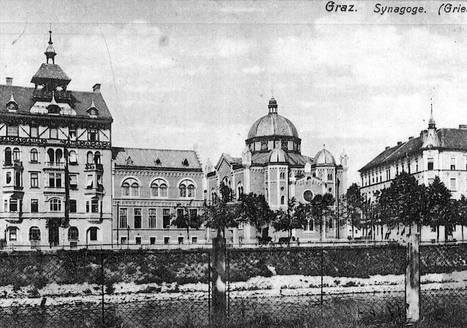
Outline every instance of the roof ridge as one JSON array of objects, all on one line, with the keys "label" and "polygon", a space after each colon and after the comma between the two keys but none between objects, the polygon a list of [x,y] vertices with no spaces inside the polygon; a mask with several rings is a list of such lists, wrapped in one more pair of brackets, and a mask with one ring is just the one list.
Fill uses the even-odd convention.
[{"label": "roof ridge", "polygon": [[195,150],[177,149],[171,149],[153,148],[135,147],[126,147],[116,146],[112,146],[112,148],[130,149],[141,150],[150,150],[167,151],[179,151],[188,152],[192,152],[196,153],[196,151]]}]

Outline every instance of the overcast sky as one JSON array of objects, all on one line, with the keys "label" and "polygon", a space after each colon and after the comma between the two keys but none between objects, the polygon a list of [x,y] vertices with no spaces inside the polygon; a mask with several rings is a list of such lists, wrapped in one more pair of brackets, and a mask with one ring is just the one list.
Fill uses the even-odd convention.
[{"label": "overcast sky", "polygon": [[[388,146],[417,135],[428,126],[431,97],[437,127],[454,127],[467,122],[467,45],[466,14],[438,15],[437,11],[442,2],[409,2],[413,5],[425,5],[427,13],[414,15],[380,15],[373,12],[376,1],[354,1],[356,13],[330,13],[325,10],[325,1],[54,1],[0,1],[0,80],[12,75],[15,85],[31,86],[30,79],[45,60],[49,23],[52,24],[54,46],[58,54],[55,60],[72,79],[69,90],[91,90],[94,83],[101,83],[103,95],[114,118],[112,139],[115,146],[179,149],[197,148],[204,163],[209,158],[214,165],[223,152],[240,157],[249,129],[256,119],[268,113],[267,104],[273,93],[279,104],[278,112],[295,123],[302,141],[302,153],[313,157],[324,145],[337,159],[344,149],[350,158],[349,182],[360,182],[357,170]],[[386,1],[385,4],[394,6],[408,3]]]}]

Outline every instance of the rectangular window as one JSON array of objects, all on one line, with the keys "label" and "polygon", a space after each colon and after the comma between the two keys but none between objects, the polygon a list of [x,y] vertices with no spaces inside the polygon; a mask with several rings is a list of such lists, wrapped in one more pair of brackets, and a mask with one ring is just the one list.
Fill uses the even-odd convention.
[{"label": "rectangular window", "polygon": [[10,212],[17,212],[18,210],[18,200],[16,199],[10,199]]},{"label": "rectangular window", "polygon": [[197,217],[197,209],[190,209],[189,211],[190,215],[190,219],[191,217],[192,219]]},{"label": "rectangular window", "polygon": [[37,213],[39,212],[38,203],[38,199],[31,199],[31,212],[33,213]]},{"label": "rectangular window", "polygon": [[88,174],[87,177],[86,185],[86,189],[92,189],[93,187],[93,176],[92,174]]},{"label": "rectangular window", "polygon": [[75,140],[76,138],[76,129],[72,127],[70,127],[69,130],[69,136],[70,140]]},{"label": "rectangular window", "polygon": [[93,241],[97,241],[97,228],[93,227],[91,227],[89,231],[90,231],[90,240]]},{"label": "rectangular window", "polygon": [[167,245],[168,245],[170,241],[170,237],[164,237],[164,244]]},{"label": "rectangular window", "polygon": [[428,158],[427,167],[428,170],[433,170],[434,168],[434,159],[432,158]]},{"label": "rectangular window", "polygon": [[163,209],[163,228],[167,228],[170,227],[170,209]]},{"label": "rectangular window", "polygon": [[70,174],[69,177],[69,185],[71,189],[77,189],[78,184],[77,179],[77,175],[73,174]]},{"label": "rectangular window", "polygon": [[49,187],[52,188],[61,188],[62,186],[61,173],[49,173]]},{"label": "rectangular window", "polygon": [[149,214],[149,228],[156,228],[157,222],[157,213],[156,209],[150,209],[148,210]]},{"label": "rectangular window", "polygon": [[453,190],[457,190],[456,182],[456,178],[450,178],[450,190],[455,191]]},{"label": "rectangular window", "polygon": [[333,175],[334,174],[330,173],[328,175],[328,179],[327,177],[328,181],[333,181]]},{"label": "rectangular window", "polygon": [[17,229],[13,227],[12,226],[9,230],[9,240],[12,241],[16,241],[17,239]]},{"label": "rectangular window", "polygon": [[30,126],[30,137],[33,138],[38,138],[39,136],[38,131],[38,127],[36,126]]},{"label": "rectangular window", "polygon": [[90,129],[89,131],[88,129],[88,141],[97,141],[99,140],[98,135],[98,131],[94,129]]},{"label": "rectangular window", "polygon": [[89,213],[90,209],[90,206],[89,201],[86,201],[86,213]]},{"label": "rectangular window", "polygon": [[156,237],[150,237],[150,243],[151,245],[155,245],[156,241]]},{"label": "rectangular window", "polygon": [[69,212],[72,213],[76,213],[77,211],[77,200],[75,199],[70,199],[69,202]]},{"label": "rectangular window", "polygon": [[121,244],[126,244],[127,242],[127,238],[125,237],[121,237]]},{"label": "rectangular window", "polygon": [[141,213],[141,209],[139,208],[135,208],[134,211],[134,228],[136,229],[140,229],[141,227],[142,220]]},{"label": "rectangular window", "polygon": [[30,175],[30,187],[33,188],[39,188],[39,173],[37,172],[31,172]]},{"label": "rectangular window", "polygon": [[135,237],[135,241],[136,245],[141,245],[141,237]]},{"label": "rectangular window", "polygon": [[196,244],[198,240],[198,238],[196,237],[192,237],[192,244]]},{"label": "rectangular window", "polygon": [[122,228],[127,228],[128,225],[127,220],[127,209],[125,208],[121,208],[120,211],[120,218],[119,227]]},{"label": "rectangular window", "polygon": [[177,217],[183,217],[184,213],[184,210],[182,209],[177,209]]},{"label": "rectangular window", "polygon": [[181,244],[179,245],[183,244],[184,240],[184,237],[178,237],[178,244]]},{"label": "rectangular window", "polygon": [[10,126],[9,124],[7,131],[7,136],[19,136],[19,126],[12,125]]},{"label": "rectangular window", "polygon": [[92,199],[91,202],[91,212],[94,213],[99,213],[99,200],[97,199]]},{"label": "rectangular window", "polygon": [[58,139],[58,129],[56,128],[49,128],[49,135],[50,139]]},{"label": "rectangular window", "polygon": [[450,170],[456,170],[456,160],[455,158],[451,158],[450,161]]}]

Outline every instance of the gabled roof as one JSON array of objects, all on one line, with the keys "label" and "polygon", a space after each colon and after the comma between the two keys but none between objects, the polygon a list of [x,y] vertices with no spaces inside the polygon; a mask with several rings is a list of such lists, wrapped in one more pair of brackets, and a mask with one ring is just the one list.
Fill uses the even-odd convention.
[{"label": "gabled roof", "polygon": [[242,164],[242,158],[236,157],[232,157],[228,154],[226,153],[222,153],[220,158],[217,163],[215,167],[216,170],[218,170],[223,160],[225,160],[229,165],[230,166]]},{"label": "gabled roof", "polygon": [[71,80],[62,69],[59,65],[53,64],[49,64],[43,63],[38,70],[31,80],[31,83],[40,83],[46,80],[52,79],[57,80],[59,80],[65,82],[70,82]]},{"label": "gabled roof", "polygon": [[164,169],[177,169],[202,171],[202,167],[196,152],[192,150],[151,149],[141,148],[134,148],[112,147],[112,157],[116,166],[137,167],[155,168]]},{"label": "gabled roof", "polygon": [[[417,137],[409,140],[399,145],[386,149],[358,171],[360,172],[375,167],[385,164],[388,164],[414,154],[418,153],[422,151],[423,141],[421,137]],[[460,150],[467,151],[467,129],[460,129],[444,128],[436,131],[438,137],[440,141],[440,146],[434,148],[450,150]]]},{"label": "gabled roof", "polygon": [[[111,114],[101,93],[96,92],[71,91],[72,97],[72,108],[76,111],[77,117],[84,117],[89,118],[89,114],[85,111],[89,108],[94,98],[94,103],[99,112],[99,116],[94,119],[112,119]],[[13,94],[14,98],[18,105],[18,114],[33,115],[36,114],[30,114],[30,109],[34,103],[33,96],[34,88],[16,86],[0,85],[0,112],[5,111],[5,106],[11,98],[11,94]],[[60,101],[58,101],[59,105]]]}]

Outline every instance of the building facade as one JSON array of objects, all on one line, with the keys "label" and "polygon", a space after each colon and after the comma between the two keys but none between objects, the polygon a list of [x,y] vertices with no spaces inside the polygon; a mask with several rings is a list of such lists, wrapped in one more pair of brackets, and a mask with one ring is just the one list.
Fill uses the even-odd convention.
[{"label": "building facade", "polygon": [[[309,202],[315,195],[329,193],[337,199],[346,191],[347,169],[348,156],[343,152],[339,165],[332,154],[324,148],[312,157],[301,154],[301,140],[294,124],[286,118],[278,114],[278,103],[273,97],[268,103],[268,114],[258,119],[252,126],[245,141],[246,147],[241,157],[236,158],[226,154],[222,154],[216,166],[207,165],[207,200],[211,201],[218,195],[221,184],[227,185],[233,190],[234,198],[238,199],[241,194],[247,194],[251,192],[264,195],[272,210],[287,209],[288,200],[293,198],[302,203]],[[320,236],[319,228],[314,224],[313,220],[309,220],[306,230],[297,230],[293,232],[293,236],[304,242],[323,238],[331,238],[344,237],[346,230],[343,226],[338,234],[335,222],[331,221],[325,228],[324,236]],[[227,233],[228,238],[231,243],[253,243],[261,233],[248,224],[237,229],[230,229]],[[273,232],[271,228],[268,234],[276,239],[284,234]]]},{"label": "building facade", "polygon": [[95,84],[92,92],[71,91],[67,88],[71,80],[55,61],[56,54],[50,33],[49,43],[45,52],[46,60],[31,79],[32,87],[13,86],[12,78],[7,78],[6,85],[0,85],[0,150],[3,155],[2,170],[0,176],[3,204],[0,209],[0,232],[8,245],[27,245],[33,247],[72,247],[97,244],[111,244],[111,131],[112,117],[100,92],[100,84]]},{"label": "building facade", "polygon": [[[467,195],[467,125],[461,125],[457,128],[445,128],[437,129],[432,113],[427,129],[421,131],[419,137],[410,137],[404,142],[398,142],[396,146],[388,147],[381,153],[359,170],[361,177],[361,194],[369,200],[374,201],[378,192],[389,187],[393,179],[401,172],[406,172],[414,176],[420,184],[430,185],[437,175],[452,194],[453,198],[459,199],[462,194]],[[375,239],[399,239],[401,231],[386,231],[384,227],[375,232]],[[435,239],[437,232],[435,228],[423,227],[421,235],[422,240],[427,241]],[[460,227],[455,227],[452,238],[461,239]],[[440,237],[444,240],[444,228],[440,227]]]},{"label": "building facade", "polygon": [[202,244],[206,242],[207,237],[205,228],[187,230],[170,224],[179,215],[189,215],[194,219],[198,216],[203,205],[203,171],[200,161],[196,152],[187,150],[170,150],[131,148],[115,148],[113,150],[113,184],[114,188],[113,209],[114,216],[113,237],[117,246],[136,245],[145,245]]}]

